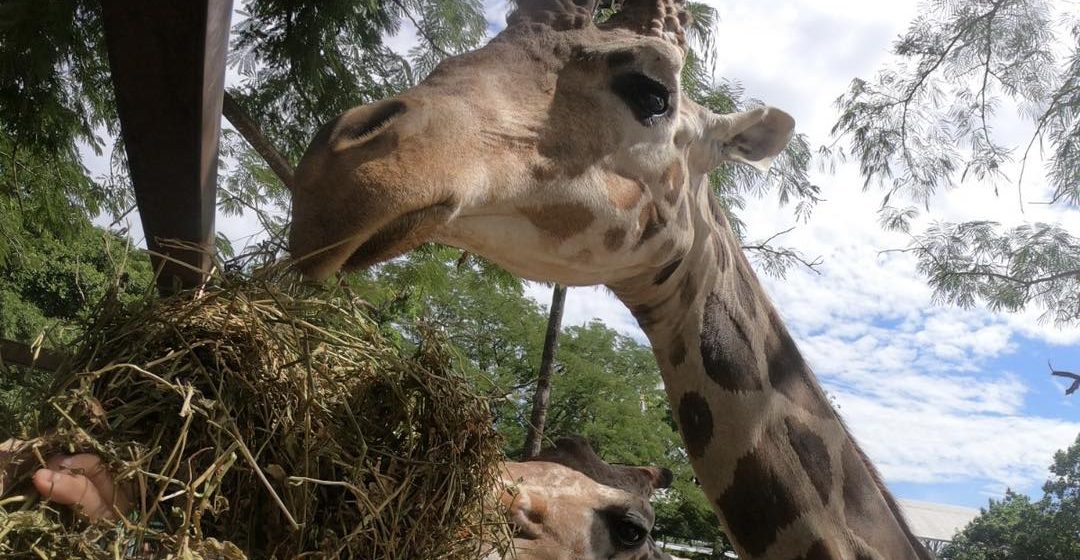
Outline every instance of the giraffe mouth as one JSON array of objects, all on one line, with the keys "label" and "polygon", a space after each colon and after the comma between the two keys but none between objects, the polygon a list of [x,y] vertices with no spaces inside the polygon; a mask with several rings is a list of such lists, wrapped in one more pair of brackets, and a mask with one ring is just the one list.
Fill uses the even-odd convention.
[{"label": "giraffe mouth", "polygon": [[410,212],[391,221],[362,243],[348,258],[342,268],[348,270],[364,269],[389,260],[408,252],[432,238],[435,229],[448,221],[454,209],[442,204]]},{"label": "giraffe mouth", "polygon": [[295,263],[305,277],[318,281],[325,279],[338,270],[362,270],[402,255],[431,239],[438,228],[447,223],[457,210],[457,205],[448,200],[438,204],[412,211],[393,219],[365,238],[363,230],[317,250],[298,252]]}]

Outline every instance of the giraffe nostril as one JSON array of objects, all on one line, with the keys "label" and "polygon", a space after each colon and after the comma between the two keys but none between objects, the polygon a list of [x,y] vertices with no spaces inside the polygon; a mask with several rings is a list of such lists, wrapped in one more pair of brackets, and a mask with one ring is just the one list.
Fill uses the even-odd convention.
[{"label": "giraffe nostril", "polygon": [[388,100],[363,108],[361,113],[355,115],[339,129],[337,136],[341,140],[347,140],[351,142],[366,140],[374,136],[383,130],[397,117],[406,111],[405,103],[398,100]]}]

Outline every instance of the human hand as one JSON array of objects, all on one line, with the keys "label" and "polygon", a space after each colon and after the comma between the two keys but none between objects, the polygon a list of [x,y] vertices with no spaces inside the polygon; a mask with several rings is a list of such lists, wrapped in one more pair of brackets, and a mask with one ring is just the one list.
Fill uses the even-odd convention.
[{"label": "human hand", "polygon": [[[114,483],[112,475],[97,455],[82,453],[74,455],[54,455],[46,459],[46,466],[37,470],[32,477],[32,484],[37,493],[45,500],[68,506],[91,521],[105,520],[111,522],[131,510],[130,497],[124,488],[118,488]],[[0,444],[0,494],[7,483],[6,479],[13,478],[18,456],[29,452],[29,446],[24,442],[17,440],[9,440]]]}]

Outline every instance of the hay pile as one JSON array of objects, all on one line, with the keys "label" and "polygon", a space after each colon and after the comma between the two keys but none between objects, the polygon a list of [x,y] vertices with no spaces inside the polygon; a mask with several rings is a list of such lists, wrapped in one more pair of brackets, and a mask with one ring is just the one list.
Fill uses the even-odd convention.
[{"label": "hay pile", "polygon": [[[265,281],[228,281],[193,298],[151,299],[127,306],[110,299],[101,306],[50,402],[56,416],[49,435],[36,441],[37,459],[23,455],[22,482],[0,498],[0,556],[7,558],[245,558],[477,558],[481,541],[506,543],[505,525],[486,500],[501,455],[485,404],[453,368],[450,353],[434,335],[425,336],[414,353],[401,351],[361,311],[363,305],[344,294],[327,300],[303,296],[299,288],[283,289]],[[135,511],[120,523],[92,525],[75,519],[65,510],[18,496],[41,457],[57,452],[97,452],[134,492]]]}]

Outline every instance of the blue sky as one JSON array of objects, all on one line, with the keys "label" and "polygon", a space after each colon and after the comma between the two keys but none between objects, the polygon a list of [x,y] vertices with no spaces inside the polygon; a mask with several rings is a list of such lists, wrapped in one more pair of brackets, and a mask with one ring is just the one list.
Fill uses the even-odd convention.
[{"label": "blue sky", "polygon": [[[1054,382],[1048,375],[1047,359],[1054,361],[1058,367],[1080,363],[1080,350],[1074,346],[1053,346],[1037,339],[1019,337],[1016,341],[1016,350],[987,361],[980,367],[981,375],[992,378],[996,375],[1013,374],[1025,387],[1027,392],[1017,411],[1018,416],[1036,418],[1057,419],[1074,424],[1080,423],[1080,402],[1074,397],[1068,397],[1063,394],[1064,382]],[[960,476],[956,478],[930,482],[895,482],[890,485],[896,494],[907,498],[977,507],[986,505],[987,496],[1000,497],[1001,481],[989,477]],[[1013,490],[1027,493],[1034,496],[1041,496],[1042,479],[1025,477],[1026,481],[1014,486]],[[1036,439],[1047,437],[1042,432],[1028,433],[1000,434],[1002,440],[1013,440]],[[1050,457],[1046,456],[1042,462],[1025,468],[1034,470],[1050,465]]]},{"label": "blue sky", "polygon": [[[1080,370],[1080,328],[1059,328],[1039,320],[1040,310],[1030,309],[1020,314],[995,314],[982,309],[963,310],[935,305],[909,254],[881,252],[906,246],[908,239],[903,234],[882,232],[875,218],[881,192],[864,192],[856,168],[842,165],[831,173],[814,172],[824,198],[808,221],[797,221],[791,208],[779,208],[772,198],[752,200],[742,214],[750,239],[763,239],[796,225],[777,242],[823,258],[820,275],[796,269],[784,279],[764,278],[765,287],[851,429],[898,497],[978,507],[1010,488],[1038,495],[1054,450],[1070,445],[1080,432],[1080,395],[1064,397],[1065,382],[1049,378],[1047,360],[1062,369]],[[813,147],[830,141],[828,131],[836,117],[833,102],[855,76],[869,77],[891,61],[887,50],[918,10],[915,0],[895,0],[891,2],[780,0],[748,2],[707,0],[720,11],[716,44],[717,76],[741,82],[749,96],[791,112]],[[966,184],[933,198],[914,231],[938,220],[994,219],[1008,225],[1025,220],[1061,223],[1075,233],[1080,232],[1078,209],[1017,204],[1014,187],[1003,187],[1004,197],[995,197],[987,184]],[[644,342],[644,337],[625,308],[603,289],[573,288],[568,295],[565,323],[580,324],[595,318]],[[253,218],[222,219],[218,228],[240,245],[260,230]],[[1038,162],[1029,166],[1023,187],[1025,200],[1043,200],[1047,191]],[[994,126],[1019,144],[1031,128],[1004,110]],[[505,0],[487,0],[492,33],[501,27],[508,9]],[[416,41],[408,26],[390,44],[403,53]],[[551,297],[548,288],[532,285],[527,292],[546,307]],[[128,219],[134,235],[140,235],[136,216]],[[104,168],[100,158],[90,158],[89,168]],[[231,71],[226,79],[233,83],[239,78]]]}]

